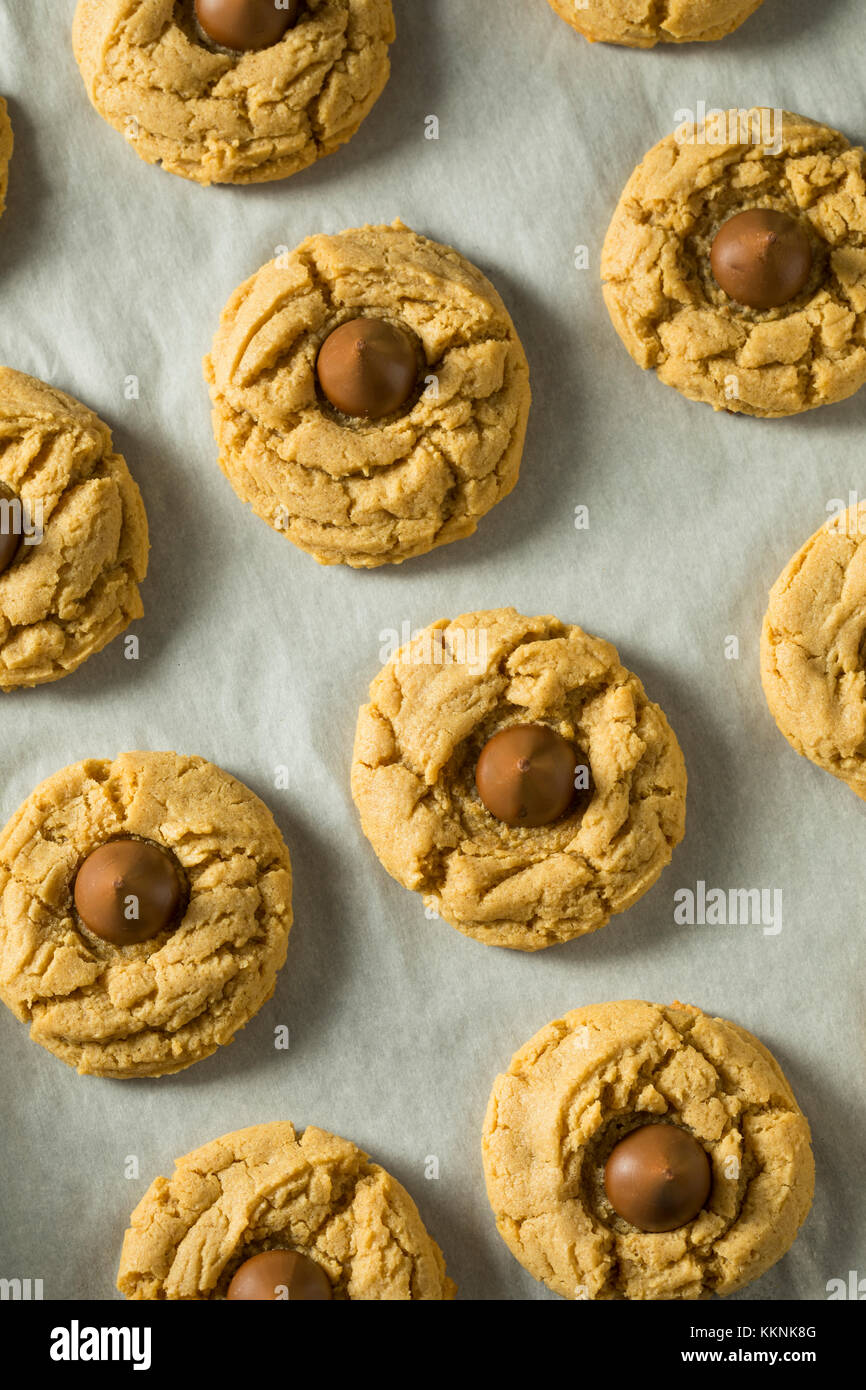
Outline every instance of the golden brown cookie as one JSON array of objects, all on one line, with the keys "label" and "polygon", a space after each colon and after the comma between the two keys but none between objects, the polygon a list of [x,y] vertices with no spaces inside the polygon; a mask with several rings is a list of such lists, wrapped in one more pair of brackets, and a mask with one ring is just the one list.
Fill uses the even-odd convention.
[{"label": "golden brown cookie", "polygon": [[[592,932],[637,901],[655,882],[685,832],[686,771],[679,745],[661,709],[648,699],[639,679],[622,665],[613,646],[553,617],[526,618],[511,609],[472,613],[432,624],[392,656],[370,687],[370,703],[360,708],[350,781],[364,832],[387,871],[457,929],[483,943],[533,951]],[[559,819],[537,827],[507,825],[488,810],[476,788],[476,769],[482,749],[495,734],[519,724],[539,724],[560,734],[575,750],[575,770],[589,769],[588,784]]]},{"label": "golden brown cookie", "polygon": [[390,72],[388,49],[395,36],[391,0],[306,0],[297,23],[276,44],[262,50],[239,53],[216,47],[205,38],[195,19],[192,0],[79,0],[73,26],[73,47],[90,99],[101,116],[122,133],[142,159],[200,184],[224,183],[245,184],[285,178],[303,169],[351,139],[383,91]]},{"label": "golden brown cookie", "polygon": [[[687,122],[653,148],[630,177],[608,230],[601,261],[605,301],[616,329],[634,360],[690,399],[710,403],[716,410],[770,417],[794,414],[850,397],[866,381],[866,152],[834,130],[800,116],[759,108],[709,114],[703,123]],[[789,301],[771,308],[750,308],[731,299],[715,278],[710,258],[716,234],[733,216],[753,209],[772,210],[790,217],[811,248],[812,267],[801,289]]]},{"label": "golden brown cookie", "polygon": [[788,563],[771,590],[761,638],[761,677],[768,705],[781,732],[796,751],[847,784],[863,800],[866,796],[866,502],[860,502],[827,521]]},{"label": "golden brown cookie", "polygon": [[314,1261],[328,1278],[334,1300],[450,1300],[456,1287],[447,1275],[441,1251],[425,1229],[413,1200],[399,1183],[352,1143],[310,1126],[298,1136],[290,1123],[278,1122],[247,1128],[224,1136],[177,1160],[172,1178],[157,1177],[134,1211],[124,1239],[117,1286],[127,1298],[139,1300],[222,1300],[235,1273],[244,1262],[268,1250],[291,1250]]},{"label": "golden brown cookie", "polygon": [[[89,760],[67,767],[46,780],[25,801],[0,835],[0,997],[29,1028],[32,1038],[81,1073],[113,1077],[156,1076],[176,1072],[212,1054],[250,1020],[272,993],[285,958],[291,921],[291,868],[288,851],[268,808],[240,782],[204,759],[168,753],[132,752],[110,761]],[[84,926],[72,895],[82,862],[99,846],[120,837],[147,840],[167,850],[184,878],[188,901],[179,921],[150,940],[115,946]]]},{"label": "golden brown cookie", "polygon": [[[92,411],[66,394],[31,377],[0,366],[0,553],[6,563],[0,564],[0,690],[52,682],[72,672],[144,613],[138,587],[146,576],[149,547],[147,521],[141,496],[123,458],[114,451],[110,430]],[[19,536],[17,548],[7,548],[10,536]]]},{"label": "golden brown cookie", "polygon": [[732,32],[758,8],[764,0],[661,0],[582,0],[548,0],[553,9],[574,28],[592,42],[598,41],[648,49],[659,43],[680,43],[721,39]]},{"label": "golden brown cookie", "polygon": [[8,182],[8,168],[13,152],[13,132],[5,100],[0,96],[0,217],[4,211]]},{"label": "golden brown cookie", "polygon": [[[515,1054],[506,1073],[495,1079],[484,1124],[483,1155],[488,1193],[500,1233],[521,1265],[555,1292],[568,1299],[697,1299],[736,1291],[765,1272],[788,1251],[809,1210],[815,1186],[809,1126],[779,1066],[766,1047],[742,1027],[681,1003],[667,1007],[631,1000],[582,1007],[549,1024]],[[614,1211],[603,1176],[612,1148],[632,1131],[654,1122],[674,1125],[697,1141],[711,1163],[711,1193],[699,1213],[685,1224],[667,1231],[639,1229]]]},{"label": "golden brown cookie", "polygon": [[[204,369],[213,402],[213,422],[223,470],[240,497],[264,520],[322,563],[367,568],[404,560],[473,533],[481,517],[510,492],[517,481],[530,403],[529,373],[525,354],[503,301],[488,280],[458,253],[416,234],[399,222],[309,238],[292,254],[269,263],[231,295]],[[371,421],[341,414],[324,398],[317,381],[317,361],[323,342],[343,323],[368,316],[378,318],[408,334],[418,350],[418,387],[402,411]]]}]

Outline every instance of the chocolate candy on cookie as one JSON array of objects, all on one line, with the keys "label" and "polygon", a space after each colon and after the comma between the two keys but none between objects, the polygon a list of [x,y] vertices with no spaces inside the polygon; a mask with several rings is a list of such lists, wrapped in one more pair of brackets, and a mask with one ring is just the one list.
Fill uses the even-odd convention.
[{"label": "chocolate candy on cookie", "polygon": [[182,870],[174,855],[153,841],[133,838],[119,838],[101,845],[90,853],[79,868],[74,885],[74,900],[79,917],[89,930],[104,940],[119,946],[144,942],[175,926],[183,913],[187,895]]},{"label": "chocolate candy on cookie", "polygon": [[690,1134],[674,1125],[660,1123],[640,1126],[615,1145],[607,1161],[604,1172],[604,1185],[607,1196],[617,1215],[644,1232],[662,1232],[676,1229],[693,1220],[705,1205],[711,1189],[712,1177],[710,1165],[705,1150]]},{"label": "chocolate candy on cookie", "polygon": [[330,1281],[320,1265],[306,1256],[295,1251],[276,1249],[257,1254],[240,1265],[227,1288],[226,1299],[233,1301],[320,1301],[331,1300],[333,1296]]},{"label": "chocolate candy on cookie", "polygon": [[248,51],[261,50],[279,42],[287,30],[297,22],[301,8],[300,0],[288,0],[284,6],[277,7],[274,0],[195,0],[195,13],[198,23],[206,36],[216,44],[233,51]]},{"label": "chocolate candy on cookie", "polygon": [[414,343],[403,329],[377,318],[355,318],[343,324],[327,336],[320,350],[317,361],[317,374],[320,387],[332,406],[345,415],[377,420],[396,413],[412,397],[418,377],[418,359]]},{"label": "chocolate candy on cookie", "polygon": [[797,296],[809,280],[813,260],[810,240],[801,222],[786,214],[770,208],[753,208],[735,215],[723,223],[714,239],[711,250],[711,267],[717,283],[732,300],[752,308],[764,310],[782,306]]},{"label": "chocolate candy on cookie", "polygon": [[476,766],[475,782],[479,795],[490,814],[510,826],[540,827],[550,824],[565,815],[574,799],[576,756],[573,745],[548,726],[539,724],[519,724],[500,730],[486,743]]}]

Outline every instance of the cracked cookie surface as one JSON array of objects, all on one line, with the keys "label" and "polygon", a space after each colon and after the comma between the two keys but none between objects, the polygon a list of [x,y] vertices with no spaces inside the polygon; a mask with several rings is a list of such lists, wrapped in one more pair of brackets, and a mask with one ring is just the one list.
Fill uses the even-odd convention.
[{"label": "cracked cookie surface", "polygon": [[306,0],[299,22],[275,45],[260,51],[236,53],[209,45],[197,28],[191,0],[79,0],[73,27],[73,47],[90,99],[99,114],[125,137],[142,159],[200,184],[261,182],[289,177],[346,143],[355,133],[385,87],[389,74],[388,48],[395,36],[391,0]]},{"label": "cracked cookie surface", "polygon": [[427,1233],[413,1200],[398,1182],[350,1142],[310,1126],[298,1135],[287,1121],[249,1127],[224,1136],[177,1160],[172,1178],[157,1177],[134,1211],[124,1239],[117,1286],[128,1299],[205,1300],[224,1299],[235,1270],[247,1259],[272,1248],[291,1249],[315,1261],[327,1274],[335,1300],[451,1300],[456,1292],[438,1246]]},{"label": "cracked cookie surface", "polygon": [[761,676],[766,699],[777,726],[795,750],[848,785],[862,799],[866,800],[866,502],[861,502],[827,521],[788,563],[771,590],[761,638]]},{"label": "cracked cookie surface", "polygon": [[764,0],[548,0],[553,9],[568,23],[589,40],[650,49],[657,44],[717,40],[732,32],[760,7]]},{"label": "cracked cookie surface", "polygon": [[[686,771],[680,747],[660,707],[648,700],[639,678],[623,667],[613,646],[553,617],[524,618],[512,608],[471,613],[431,625],[395,654],[372,683],[369,701],[359,712],[352,765],[352,791],[365,835],[388,872],[458,930],[486,944],[533,951],[592,932],[638,900],[656,880],[685,832]],[[536,828],[510,827],[487,812],[475,788],[474,771],[482,747],[500,728],[534,722],[550,726],[579,749],[591,769],[592,797],[555,823]]]},{"label": "cracked cookie surface", "polygon": [[[629,178],[607,233],[602,256],[604,296],[614,326],[634,360],[688,398],[711,404],[715,409],[766,417],[786,416],[842,400],[857,391],[866,377],[866,152],[834,130],[794,114],[784,113],[779,132],[773,111],[757,107],[749,112],[728,112],[702,126],[684,125],[653,148]],[[797,297],[777,309],[757,310],[735,304],[716,283],[710,268],[710,250],[717,230],[729,217],[754,208],[769,208],[797,219],[811,243],[814,263],[811,276]]]},{"label": "cracked cookie surface", "polygon": [[[778,1064],[766,1047],[742,1027],[685,1005],[660,1006],[632,1000],[581,1007],[544,1028],[513,1056],[509,1069],[494,1083],[484,1124],[483,1155],[488,1194],[501,1236],[527,1271],[566,1299],[696,1299],[735,1292],[770,1268],[789,1249],[811,1205],[815,1179],[809,1127]],[[713,1185],[704,1209],[685,1226],[663,1233],[642,1232],[614,1212],[604,1192],[603,1167],[612,1147],[631,1130],[656,1121],[673,1122],[697,1139],[710,1159]]]},{"label": "cracked cookie surface", "polygon": [[13,133],[5,100],[0,96],[0,216],[4,213],[8,181],[8,170],[13,151]]},{"label": "cracked cookie surface", "polygon": [[[481,517],[510,492],[517,481],[530,403],[528,364],[510,316],[491,283],[457,252],[418,235],[398,223],[309,237],[292,255],[269,263],[235,291],[224,311],[210,356],[205,360],[221,466],[238,495],[264,520],[322,563],[367,568],[402,561],[473,533]],[[376,422],[342,417],[324,402],[317,389],[316,362],[321,344],[337,326],[358,316],[376,316],[410,331],[418,346],[421,390],[405,413]]]},{"label": "cracked cookie surface", "polygon": [[110,430],[92,411],[66,394],[34,378],[0,366],[0,480],[29,512],[29,521],[35,529],[41,511],[42,539],[31,546],[25,537],[13,562],[0,575],[0,690],[55,681],[73,671],[143,614],[138,585],[145,579],[149,547],[147,521],[141,496],[123,458],[113,450]]},{"label": "cracked cookie surface", "polygon": [[[271,995],[285,957],[291,921],[291,867],[288,851],[268,808],[240,782],[204,759],[168,753],[130,752],[111,760],[90,760],[71,765],[44,781],[21,806],[0,835],[0,997],[30,1029],[30,1037],[81,1073],[113,1077],[156,1076],[179,1071],[227,1044]],[[95,937],[80,921],[73,904],[73,882],[81,861],[102,842],[122,835],[152,840],[174,852],[187,879],[190,901],[178,926],[145,942],[117,947]]]}]

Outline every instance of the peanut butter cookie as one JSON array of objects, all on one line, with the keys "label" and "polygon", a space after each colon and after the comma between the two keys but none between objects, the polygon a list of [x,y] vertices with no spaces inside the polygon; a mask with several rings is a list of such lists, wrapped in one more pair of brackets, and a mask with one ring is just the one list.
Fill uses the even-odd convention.
[{"label": "peanut butter cookie", "polygon": [[8,168],[13,152],[13,133],[5,100],[0,96],[0,217],[5,209],[5,203],[8,184]]},{"label": "peanut butter cookie", "polygon": [[386,870],[458,930],[486,944],[533,951],[592,932],[637,901],[655,882],[685,832],[686,771],[679,745],[664,715],[608,643],[552,617],[527,618],[508,608],[439,621],[415,636],[390,659],[370,687],[370,702],[359,711],[350,781],[364,832]]},{"label": "peanut butter cookie", "polygon": [[[388,50],[395,34],[391,0],[304,0],[304,4],[284,5],[275,18],[280,32],[257,37],[254,21],[234,39],[227,15],[224,28],[213,20],[215,7],[187,0],[79,0],[73,26],[73,48],[91,101],[101,116],[124,136],[142,159],[200,184],[225,183],[244,184],[286,178],[350,141],[384,89],[390,72]],[[231,7],[237,25],[242,6]]]},{"label": "peanut butter cookie", "polygon": [[780,730],[795,750],[850,786],[857,796],[866,801],[866,502],[860,502],[827,521],[788,563],[771,590],[761,638],[761,676],[767,703]]},{"label": "peanut butter cookie", "polygon": [[659,43],[680,43],[721,39],[734,30],[758,9],[763,0],[660,0],[592,0],[548,0],[552,7],[564,20],[589,40],[649,49]]},{"label": "peanut butter cookie", "polygon": [[157,1177],[135,1209],[123,1243],[117,1287],[128,1298],[138,1300],[451,1300],[456,1286],[447,1275],[441,1251],[425,1229],[413,1200],[399,1183],[352,1143],[310,1126],[298,1136],[290,1123],[276,1122],[247,1128],[224,1136],[177,1160],[172,1178]]},{"label": "peanut butter cookie", "polygon": [[630,177],[608,230],[602,257],[604,295],[614,326],[635,361],[690,399],[710,403],[715,409],[767,417],[787,416],[845,399],[866,381],[866,152],[826,126],[793,114],[756,108],[709,113],[701,123],[686,122],[652,149]]},{"label": "peanut butter cookie", "polygon": [[267,807],[241,783],[203,758],[137,751],[109,761],[89,760],[67,767],[40,784],[0,834],[0,997],[29,1028],[32,1038],[81,1073],[121,1078],[174,1073],[212,1054],[242,1028],[271,995],[285,957],[291,921],[291,869],[288,851]]},{"label": "peanut butter cookie", "polygon": [[481,517],[510,492],[517,481],[530,403],[529,373],[525,354],[504,304],[490,282],[457,252],[418,235],[400,223],[309,237],[293,254],[269,263],[231,295],[205,365],[221,467],[239,496],[264,520],[322,563],[367,568],[399,562],[473,533]]},{"label": "peanut butter cookie", "polygon": [[766,1271],[789,1250],[809,1210],[815,1186],[809,1126],[779,1066],[766,1047],[742,1027],[681,1003],[666,1007],[633,1000],[582,1007],[549,1024],[515,1054],[506,1073],[495,1079],[484,1124],[483,1154],[488,1194],[500,1234],[523,1267],[555,1292],[568,1299],[697,1299],[733,1293]]},{"label": "peanut butter cookie", "polygon": [[92,411],[66,394],[31,377],[0,366],[0,690],[52,682],[72,672],[144,613],[138,587],[146,576],[149,547],[147,523],[142,498],[123,458],[114,451],[110,430]]}]

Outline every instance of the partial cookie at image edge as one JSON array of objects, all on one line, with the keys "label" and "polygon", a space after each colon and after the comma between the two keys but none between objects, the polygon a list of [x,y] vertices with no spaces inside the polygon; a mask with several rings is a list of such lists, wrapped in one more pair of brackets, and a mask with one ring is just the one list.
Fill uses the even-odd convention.
[{"label": "partial cookie at image edge", "polygon": [[314,1260],[327,1275],[335,1300],[451,1301],[457,1288],[446,1272],[441,1250],[426,1230],[415,1203],[400,1183],[352,1143],[310,1125],[298,1135],[288,1122],[271,1122],[232,1132],[176,1160],[172,1178],[156,1178],[133,1211],[123,1244],[117,1286],[128,1299],[208,1300],[224,1298],[235,1271],[249,1258],[270,1249],[290,1249]]},{"label": "partial cookie at image edge", "polygon": [[0,217],[5,210],[7,189],[8,189],[9,165],[13,153],[14,139],[11,121],[8,114],[8,109],[4,98],[0,95]]},{"label": "partial cookie at image edge", "polygon": [[251,184],[288,178],[337,150],[354,136],[385,88],[390,74],[389,48],[396,34],[391,0],[313,0],[279,42],[264,50],[236,53],[207,44],[193,19],[191,2],[179,12],[175,0],[135,0],[142,13],[136,26],[127,0],[78,0],[73,23],[73,49],[89,99],[100,116],[122,134],[141,159],[198,184]]},{"label": "partial cookie at image edge", "polygon": [[[601,265],[604,299],[614,327],[634,361],[691,400],[708,403],[716,410],[768,418],[788,416],[847,399],[866,382],[866,149],[853,146],[837,131],[797,114],[758,107],[709,113],[704,122],[686,121],[652,148],[629,177],[606,234]],[[813,266],[805,286],[786,303],[767,310],[752,309],[731,300],[715,279],[711,266],[711,246],[720,227],[741,212],[766,209],[785,214],[809,237]]]},{"label": "partial cookie at image edge", "polygon": [[[268,807],[240,781],[203,758],[148,751],[119,754],[114,760],[91,759],[63,768],[40,784],[21,805],[0,834],[0,998],[30,1030],[31,1039],[82,1074],[119,1078],[169,1075],[206,1058],[231,1041],[272,995],[285,960],[292,921],[292,872],[288,849]],[[154,843],[176,861],[187,888],[183,916],[153,938],[114,945],[89,931],[79,916],[72,892],[81,866],[102,844],[129,838]]]},{"label": "partial cookie at image edge", "polygon": [[0,691],[51,683],[72,673],[144,614],[139,587],[146,577],[150,545],[144,502],[123,456],[115,452],[110,429],[94,412],[70,395],[36,378],[0,365],[0,484],[4,485],[3,524],[11,517],[22,542],[0,575]]},{"label": "partial cookie at image edge", "polygon": [[761,678],[766,700],[778,728],[794,750],[849,786],[861,800],[866,800],[866,502],[859,502],[826,521],[788,562],[771,589],[762,627],[760,650]]},{"label": "partial cookie at image edge", "polygon": [[681,0],[672,15],[670,4],[662,19],[655,16],[656,6],[648,3],[645,20],[641,20],[628,0],[548,0],[555,13],[591,43],[600,42],[647,49],[660,45],[719,40],[733,32],[760,7],[764,0]]}]

